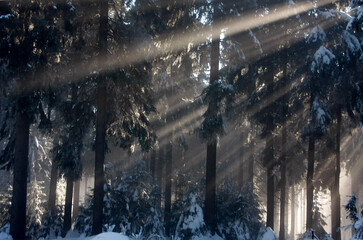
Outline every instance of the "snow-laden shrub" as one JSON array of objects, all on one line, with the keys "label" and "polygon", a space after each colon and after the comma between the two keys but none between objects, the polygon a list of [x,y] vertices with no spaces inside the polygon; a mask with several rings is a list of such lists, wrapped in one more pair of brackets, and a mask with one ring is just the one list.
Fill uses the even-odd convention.
[{"label": "snow-laden shrub", "polygon": [[[118,232],[122,232],[128,236],[137,235],[145,236],[156,235],[164,236],[164,229],[161,220],[161,214],[155,205],[158,192],[152,183],[152,178],[146,170],[144,161],[137,161],[130,171],[126,172],[121,178],[105,184],[104,207],[103,211],[104,215],[104,231],[107,231],[106,226],[114,226],[113,231]],[[91,196],[86,207],[81,209],[75,225],[75,229],[90,236],[92,223],[92,214],[93,210],[92,201],[93,196]]]},{"label": "snow-laden shrub", "polygon": [[312,230],[317,237],[322,238],[327,235],[327,233],[324,228],[327,224],[325,221],[325,217],[322,212],[322,208],[320,203],[318,199],[318,192],[316,189],[314,192],[313,203],[313,207],[312,226]]},{"label": "snow-laden shrub", "polygon": [[206,224],[205,226],[203,211],[201,207],[201,201],[198,197],[196,193],[192,192],[185,198],[183,206],[184,211],[180,217],[176,228],[175,239],[181,239],[186,240],[193,239],[196,237],[202,237],[208,234]]},{"label": "snow-laden shrub", "polygon": [[93,215],[92,217],[93,211],[93,196],[89,195],[88,195],[86,199],[85,206],[80,206],[79,209],[79,213],[76,220],[74,224],[74,229],[81,233],[83,233],[87,236],[90,236],[92,231]]},{"label": "snow-laden shrub", "polygon": [[357,200],[358,200],[354,193],[348,202],[345,207],[346,210],[348,214],[347,218],[351,218],[349,219],[353,222],[352,226],[354,234],[351,240],[362,239],[363,239],[363,201],[361,205],[362,210],[361,213],[361,217],[359,217],[358,211],[356,205]]},{"label": "snow-laden shrub", "polygon": [[[363,218],[361,218],[356,222],[355,222],[354,226],[355,232],[354,237],[353,235],[352,240],[355,239],[363,239]],[[363,206],[363,201],[362,204]]]},{"label": "snow-laden shrub", "polygon": [[38,181],[35,177],[32,182],[28,186],[27,216],[27,237],[30,239],[37,239],[41,236],[42,230],[42,220],[45,209],[46,203],[45,199],[45,195],[43,191],[44,187],[44,181]]},{"label": "snow-laden shrub", "polygon": [[[196,179],[194,176],[199,175],[192,171],[180,171],[176,174],[175,178],[175,199],[172,204],[171,218],[169,223],[164,222],[165,226],[169,226],[171,234],[175,234],[177,229],[180,218],[185,211],[185,207],[190,205],[186,204],[186,203],[190,195],[193,194],[197,196],[203,196],[204,189],[205,183],[205,178],[200,179]],[[199,206],[202,206],[202,198],[197,198]]]},{"label": "snow-laden shrub", "polygon": [[159,210],[153,207],[151,207],[150,212],[151,214],[147,217],[146,222],[144,228],[144,232],[148,234],[149,235],[147,238],[148,240],[155,239],[155,240],[164,238],[164,229],[163,225],[161,221],[161,214]]},{"label": "snow-laden shrub", "polygon": [[42,224],[42,229],[41,236],[45,238],[56,238],[61,235],[63,223],[63,219],[64,207],[63,205],[57,205],[56,208],[56,212],[54,217],[50,212],[48,212],[43,215]]},{"label": "snow-laden shrub", "polygon": [[256,239],[262,226],[261,221],[261,213],[259,209],[259,202],[256,196],[252,190],[251,186],[246,187],[240,191],[236,191],[234,186],[231,181],[227,181],[220,186],[217,195],[217,210],[218,232],[224,239],[239,240],[243,240]]},{"label": "snow-laden shrub", "polygon": [[356,204],[357,200],[358,200],[355,194],[353,192],[353,194],[346,205],[345,204],[345,209],[348,214],[347,218],[348,218],[354,223],[359,220],[358,210]]}]

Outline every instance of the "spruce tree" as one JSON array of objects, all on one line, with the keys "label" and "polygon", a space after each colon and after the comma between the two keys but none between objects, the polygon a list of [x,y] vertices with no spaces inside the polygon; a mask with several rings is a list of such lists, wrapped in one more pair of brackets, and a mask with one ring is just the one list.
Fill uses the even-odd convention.
[{"label": "spruce tree", "polygon": [[[11,212],[11,227],[10,231],[14,239],[25,239],[26,213],[26,204],[28,164],[29,130],[30,126],[35,120],[34,116],[38,114],[47,117],[42,118],[42,124],[49,120],[41,107],[40,101],[44,96],[44,87],[54,80],[54,78],[48,79],[44,73],[47,71],[52,72],[51,67],[55,65],[55,56],[60,50],[58,26],[54,23],[59,16],[59,12],[52,1],[45,2],[41,1],[26,2],[20,1],[9,1],[4,3],[7,7],[8,14],[1,18],[1,25],[6,26],[1,45],[2,53],[8,53],[3,59],[8,63],[7,68],[10,74],[7,79],[11,81],[4,83],[4,90],[9,91],[7,96],[15,110],[12,117],[15,119],[14,125],[7,129],[13,128],[15,140],[10,142],[4,153],[6,157],[6,161],[12,165],[14,173],[13,194]],[[8,84],[13,81],[14,84]]]}]

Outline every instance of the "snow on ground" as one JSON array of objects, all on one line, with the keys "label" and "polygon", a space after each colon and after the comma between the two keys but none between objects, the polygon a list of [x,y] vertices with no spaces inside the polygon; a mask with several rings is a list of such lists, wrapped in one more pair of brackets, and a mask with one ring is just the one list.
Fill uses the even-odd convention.
[{"label": "snow on ground", "polygon": [[[131,239],[122,234],[113,232],[106,232],[95,236],[85,237],[79,237],[73,238],[75,237],[68,237],[64,238],[58,237],[57,240],[129,240]],[[3,240],[13,240],[11,236],[8,234],[4,232],[0,232],[0,239]]]},{"label": "snow on ground", "polygon": [[57,240],[130,240],[130,238],[129,238],[123,234],[114,232],[105,232],[95,236],[85,237],[81,235],[80,237],[73,237],[71,236],[63,238],[58,237]]},{"label": "snow on ground", "polygon": [[276,240],[278,239],[276,235],[270,227],[269,226],[266,230],[266,231],[262,236],[261,240]]},{"label": "snow on ground", "polygon": [[125,235],[113,232],[108,232],[106,233],[102,233],[93,237],[90,237],[89,240],[128,240],[130,239],[126,236]]},{"label": "snow on ground", "polygon": [[206,236],[200,237],[193,237],[192,240],[223,240],[222,238],[217,235],[215,235],[211,237]]},{"label": "snow on ground", "polygon": [[[80,237],[72,237],[72,236],[64,238],[59,237],[55,239],[58,240],[133,240],[128,237],[120,233],[112,232],[105,232],[95,236],[85,237],[81,235]],[[261,238],[258,239],[262,240],[277,240],[277,238],[274,232],[269,228],[268,228],[266,232],[263,234]],[[191,239],[193,240],[223,240],[222,238],[217,235],[213,235],[215,236],[206,236],[198,237],[196,236]],[[0,239],[3,240],[13,240],[11,236],[8,234],[4,232],[0,232]],[[42,238],[38,240],[43,240]]]}]

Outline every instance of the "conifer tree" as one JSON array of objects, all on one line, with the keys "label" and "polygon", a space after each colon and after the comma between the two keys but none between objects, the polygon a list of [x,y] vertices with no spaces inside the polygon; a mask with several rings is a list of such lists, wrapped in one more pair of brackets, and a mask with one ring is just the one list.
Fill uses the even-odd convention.
[{"label": "conifer tree", "polygon": [[[210,230],[213,235],[216,230],[217,223],[216,214],[216,165],[217,137],[213,132],[207,140],[207,148],[206,171],[205,211],[204,209],[205,222],[207,226]],[[219,62],[220,50],[219,46],[220,42],[220,30],[216,26],[218,7],[217,2],[213,0],[213,8],[214,10],[212,28],[211,59],[211,68],[210,79],[209,83],[211,87],[216,87],[219,79]],[[213,131],[220,129],[220,125],[222,120],[220,115],[218,117],[218,109],[216,96],[210,96],[208,104],[208,109],[205,115],[205,119],[209,125],[204,124],[203,128],[214,128]]]},{"label": "conifer tree", "polygon": [[[42,124],[50,121],[39,101],[44,97],[44,87],[48,85],[54,78],[49,79],[44,72],[49,71],[51,66],[55,66],[55,56],[60,51],[59,36],[59,30],[54,22],[59,16],[59,12],[52,1],[45,2],[41,1],[26,2],[20,1],[9,1],[4,2],[8,9],[8,14],[1,18],[1,25],[6,27],[6,32],[1,44],[2,52],[8,54],[2,58],[8,63],[7,67],[10,74],[7,79],[11,80],[3,85],[9,93],[7,97],[12,104],[15,110],[12,117],[15,119],[14,125],[6,127],[12,129],[15,138],[14,141],[9,141],[9,144],[1,156],[6,156],[5,160],[12,165],[14,173],[13,191],[11,213],[11,227],[10,232],[14,239],[25,239],[26,213],[26,203],[28,163],[29,131],[30,125],[34,122],[36,113],[41,115]],[[9,84],[12,82],[16,84]]]},{"label": "conifer tree", "polygon": [[[97,100],[96,129],[95,152],[95,162],[94,189],[93,218],[92,233],[95,235],[101,233],[102,231],[103,203],[104,189],[104,163],[106,143],[106,135],[107,113],[107,91],[106,78],[101,78],[97,84]],[[108,25],[108,0],[99,1],[99,12],[100,18],[98,35],[99,39],[99,55],[101,58],[99,63],[101,66],[101,61],[107,61],[107,47]],[[100,73],[103,69],[99,69]]]}]

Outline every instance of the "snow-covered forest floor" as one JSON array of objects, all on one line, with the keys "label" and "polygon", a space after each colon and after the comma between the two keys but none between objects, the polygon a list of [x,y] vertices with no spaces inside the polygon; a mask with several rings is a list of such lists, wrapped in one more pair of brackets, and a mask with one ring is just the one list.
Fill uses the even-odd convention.
[{"label": "snow-covered forest floor", "polygon": [[[76,232],[70,231],[64,238],[60,237],[54,238],[46,238],[50,240],[52,239],[63,240],[159,240],[163,239],[163,238],[156,236],[152,236],[144,237],[136,236],[128,237],[121,233],[109,232],[102,233],[97,235],[93,236],[86,237],[84,234],[80,234]],[[275,234],[269,229],[258,239],[261,240],[275,240],[277,239]],[[220,236],[216,235],[212,236],[209,235],[205,236],[196,236],[191,239],[193,240],[223,240]],[[0,234],[0,240],[11,240],[13,239],[8,233],[2,232]],[[182,240],[179,238],[171,238],[174,240]],[[39,238],[39,240],[44,240],[44,238]]]}]

